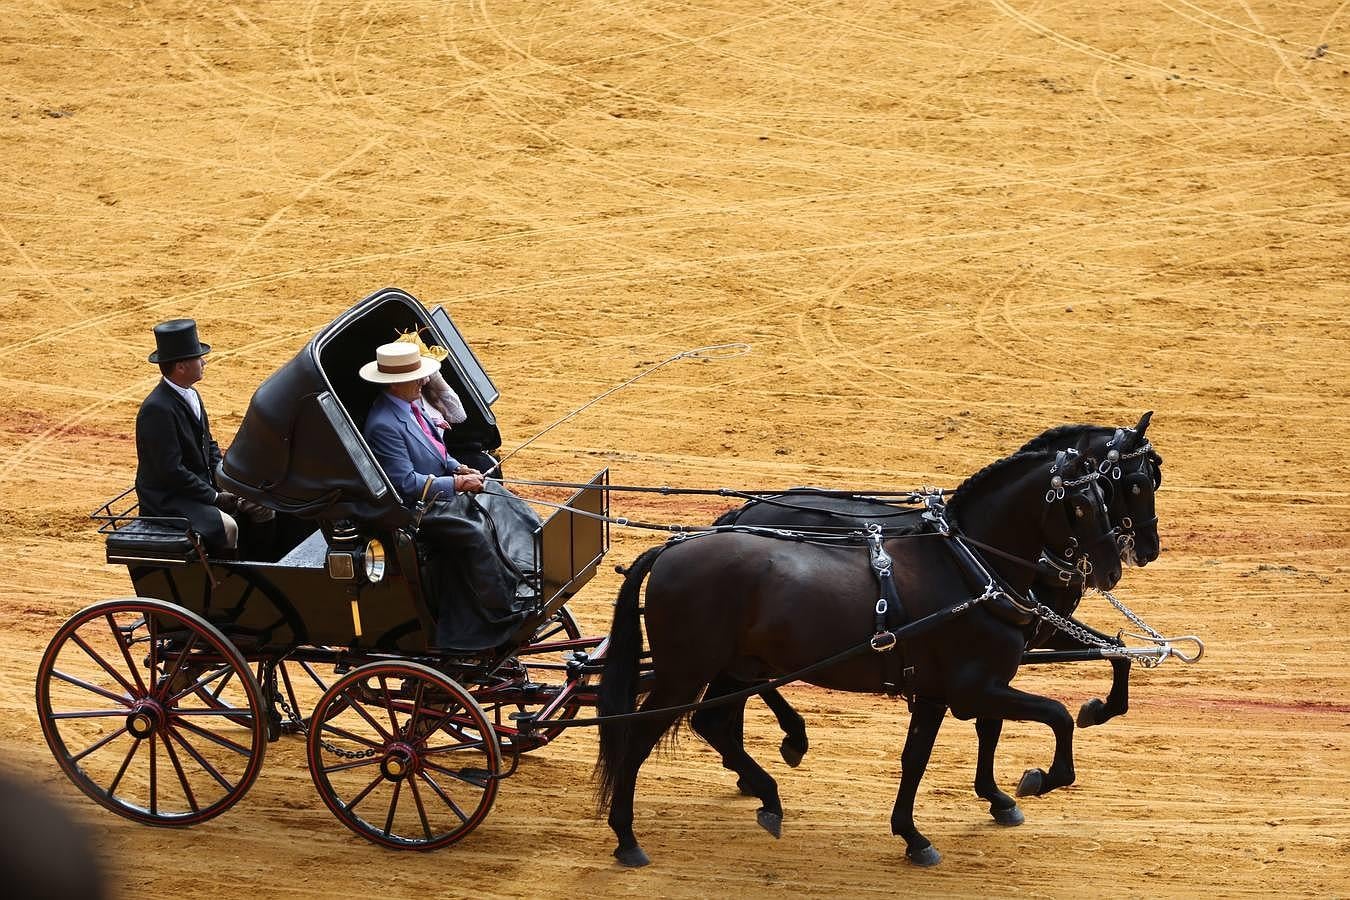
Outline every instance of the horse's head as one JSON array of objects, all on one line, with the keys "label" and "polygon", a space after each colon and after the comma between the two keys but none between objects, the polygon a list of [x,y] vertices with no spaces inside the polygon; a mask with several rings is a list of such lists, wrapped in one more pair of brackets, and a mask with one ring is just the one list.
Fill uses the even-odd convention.
[{"label": "horse's head", "polygon": [[1098,470],[1107,479],[1111,519],[1117,528],[1120,557],[1126,564],[1144,566],[1156,559],[1160,551],[1154,495],[1161,482],[1161,456],[1156,453],[1145,435],[1152,414],[1151,410],[1142,416],[1138,425],[1132,429],[1117,429],[1107,446]]},{"label": "horse's head", "polygon": [[1083,574],[1085,583],[1100,590],[1108,590],[1116,585],[1122,573],[1121,559],[1103,485],[1104,478],[1098,467],[1078,448],[1058,451],[1050,470],[1050,481],[1044,497],[1048,507],[1046,518],[1047,551],[1058,555],[1065,564],[1075,567]]}]

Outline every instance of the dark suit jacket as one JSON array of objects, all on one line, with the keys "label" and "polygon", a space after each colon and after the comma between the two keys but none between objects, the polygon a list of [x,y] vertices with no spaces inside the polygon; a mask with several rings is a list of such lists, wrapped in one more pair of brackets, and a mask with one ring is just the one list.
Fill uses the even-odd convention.
[{"label": "dark suit jacket", "polygon": [[225,541],[223,522],[214,502],[217,493],[214,473],[223,456],[212,436],[203,404],[201,421],[197,420],[185,401],[162,378],[142,404],[136,420],[136,441],[138,460],[136,486],[141,515],[186,517],[209,547],[219,548]]}]

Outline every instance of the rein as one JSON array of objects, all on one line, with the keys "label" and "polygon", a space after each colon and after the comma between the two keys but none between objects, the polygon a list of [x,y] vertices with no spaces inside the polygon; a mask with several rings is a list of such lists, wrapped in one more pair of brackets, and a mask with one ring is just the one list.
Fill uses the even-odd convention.
[{"label": "rein", "polygon": [[[958,616],[968,612],[990,596],[987,591],[985,595],[968,599],[891,630],[879,633],[832,656],[790,673],[730,694],[720,695],[713,699],[656,709],[647,709],[586,719],[571,719],[546,722],[549,729],[599,725],[623,721],[632,721],[673,713],[679,714],[729,704],[801,679],[805,676],[860,654],[869,649],[875,652],[887,652],[900,642],[931,630]],[[535,719],[536,713],[515,716],[522,732],[527,735],[540,724]]]}]

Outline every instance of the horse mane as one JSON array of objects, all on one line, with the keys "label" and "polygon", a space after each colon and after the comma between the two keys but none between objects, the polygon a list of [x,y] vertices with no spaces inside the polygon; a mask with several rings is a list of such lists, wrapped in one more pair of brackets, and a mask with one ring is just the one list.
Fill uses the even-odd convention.
[{"label": "horse mane", "polygon": [[1054,448],[1058,449],[1072,444],[1075,440],[1089,434],[1114,434],[1115,428],[1089,424],[1066,424],[1050,428],[1028,441],[1013,454],[1014,456],[1021,453]]},{"label": "horse mane", "polygon": [[[1038,461],[1052,461],[1058,450],[1042,448],[1028,450],[1024,448],[1013,454],[988,464],[965,479],[948,497],[947,510],[952,517],[956,516],[964,500],[982,484],[1007,466],[1034,458]],[[1066,429],[1080,426],[1061,426]]]},{"label": "horse mane", "polygon": [[729,526],[734,524],[747,507],[743,505],[728,510],[719,516],[712,524],[713,527]]}]

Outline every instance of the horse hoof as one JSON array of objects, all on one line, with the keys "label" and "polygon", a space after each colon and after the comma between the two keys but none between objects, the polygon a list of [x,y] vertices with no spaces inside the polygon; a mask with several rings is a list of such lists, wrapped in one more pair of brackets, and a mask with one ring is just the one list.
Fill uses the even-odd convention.
[{"label": "horse hoof", "polygon": [[780,746],[780,753],[784,761],[791,767],[795,768],[800,764],[806,751],[806,747],[793,744],[788,739],[784,739]]},{"label": "horse hoof", "polygon": [[1101,724],[1103,720],[1102,713],[1105,707],[1104,702],[1098,698],[1094,698],[1082,703],[1077,719],[1078,727],[1089,727]]},{"label": "horse hoof", "polygon": [[780,839],[781,835],[783,816],[780,814],[771,812],[762,808],[757,811],[757,823],[772,835],[776,839]]},{"label": "horse hoof", "polygon": [[1022,812],[1018,806],[1014,804],[1013,806],[1005,808],[996,808],[991,805],[990,812],[991,816],[998,825],[1010,827],[1022,825],[1025,820]]},{"label": "horse hoof", "polygon": [[639,868],[650,864],[650,859],[638,845],[631,848],[619,848],[614,851],[614,855],[620,864],[629,868]]},{"label": "horse hoof", "polygon": [[1045,783],[1046,775],[1044,771],[1039,769],[1028,769],[1024,773],[1018,785],[1016,793],[1018,797],[1037,796],[1041,794]]},{"label": "horse hoof", "polygon": [[937,865],[941,860],[941,854],[930,844],[923,848],[915,850],[906,850],[906,858],[915,865],[922,867],[931,867]]}]

